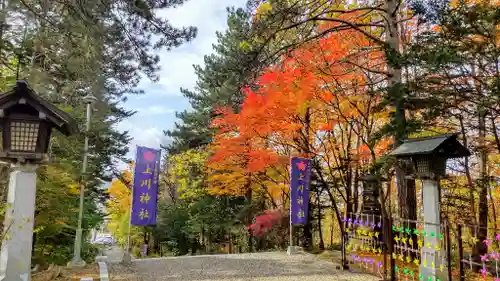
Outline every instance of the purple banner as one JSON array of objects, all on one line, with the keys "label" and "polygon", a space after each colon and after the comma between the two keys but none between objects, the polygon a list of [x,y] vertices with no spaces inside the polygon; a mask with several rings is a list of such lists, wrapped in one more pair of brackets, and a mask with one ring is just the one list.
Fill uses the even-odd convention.
[{"label": "purple banner", "polygon": [[133,197],[131,217],[131,224],[137,226],[156,225],[157,196],[158,192],[158,183],[160,164],[161,150],[138,146],[134,173],[133,188]]},{"label": "purple banner", "polygon": [[307,224],[308,216],[309,190],[310,179],[311,165],[311,160],[309,159],[294,157],[292,157],[290,162],[291,164],[291,184],[290,188],[291,208],[290,212],[291,220],[292,225],[303,225]]}]

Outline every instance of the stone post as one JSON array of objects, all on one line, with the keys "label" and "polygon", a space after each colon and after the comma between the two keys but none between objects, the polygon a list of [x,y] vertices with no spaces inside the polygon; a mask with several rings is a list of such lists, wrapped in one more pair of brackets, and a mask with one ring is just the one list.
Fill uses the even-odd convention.
[{"label": "stone post", "polygon": [[31,275],[32,240],[33,234],[37,176],[36,172],[37,166],[25,164],[12,165],[12,170],[9,181],[7,201],[4,224],[4,232],[0,257],[0,279],[4,281],[31,281]]},{"label": "stone post", "polygon": [[[443,261],[444,249],[439,237],[441,233],[440,202],[439,179],[422,179],[423,217],[424,215],[424,231],[427,233],[423,240],[421,255],[421,260],[420,271],[423,275],[425,281],[429,276],[438,278],[443,281],[447,280],[447,274],[440,271],[439,268]],[[439,245],[440,250],[436,250],[437,245]],[[443,263],[444,268],[448,266]]]}]

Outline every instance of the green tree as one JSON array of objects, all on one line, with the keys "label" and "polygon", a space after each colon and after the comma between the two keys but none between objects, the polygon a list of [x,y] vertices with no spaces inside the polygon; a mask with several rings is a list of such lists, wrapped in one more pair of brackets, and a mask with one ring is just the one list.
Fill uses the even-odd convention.
[{"label": "green tree", "polygon": [[[66,2],[19,0],[10,1],[0,0],[0,66],[1,72],[0,90],[5,91],[12,87],[16,79],[27,79],[31,87],[41,95],[73,116],[83,130],[85,122],[85,106],[80,97],[92,93],[98,100],[94,107],[89,135],[91,149],[87,175],[81,175],[84,132],[68,138],[56,133],[52,137],[51,153],[57,157],[55,162],[39,170],[35,256],[49,262],[65,263],[71,255],[78,210],[78,192],[67,192],[85,185],[84,228],[85,232],[96,226],[103,215],[98,208],[108,198],[102,183],[110,181],[117,173],[116,164],[125,160],[130,139],[127,132],[116,131],[116,125],[134,113],[123,108],[122,103],[131,95],[143,93],[137,86],[144,75],[153,81],[158,80],[159,60],[157,53],[159,49],[169,50],[193,38],[197,34],[194,27],[176,28],[159,16],[159,11],[182,4],[183,0],[159,1],[106,1]],[[0,198],[4,198],[5,185],[7,173],[2,173],[2,192]]]},{"label": "green tree", "polygon": [[253,60],[255,51],[247,44],[249,31],[251,27],[250,19],[251,13],[243,9],[228,8],[228,30],[224,33],[217,32],[217,42],[213,47],[214,53],[205,56],[203,67],[198,65],[194,66],[195,72],[198,78],[197,83],[194,89],[180,89],[184,96],[188,98],[193,110],[180,112],[177,116],[181,122],[176,124],[175,129],[165,132],[173,141],[169,148],[170,152],[177,152],[209,143],[214,132],[210,127],[211,122],[216,115],[215,109],[222,106],[228,106],[237,110],[243,101],[245,95],[241,92],[242,88],[252,84],[253,77],[258,74],[259,64]]},{"label": "green tree", "polygon": [[[469,3],[465,1],[454,1],[449,5],[442,9],[438,13],[429,11],[419,6],[417,10],[427,20],[422,23],[426,31],[418,35],[409,49],[408,57],[405,62],[415,70],[415,78],[409,86],[413,97],[429,100],[431,96],[434,103],[421,113],[435,127],[461,132],[463,143],[478,153],[477,164],[473,158],[466,158],[463,164],[457,165],[467,178],[466,187],[469,192],[467,197],[472,211],[467,217],[468,222],[479,226],[478,237],[481,241],[488,237],[488,225],[491,220],[496,228],[497,222],[495,204],[488,204],[488,196],[491,196],[491,181],[488,169],[489,154],[500,153],[500,144],[496,122],[500,116],[499,102],[500,98],[500,72],[498,68],[498,58],[500,54],[498,33],[500,21],[498,1],[481,1]],[[481,255],[487,252],[487,247],[479,242],[476,247],[476,259],[479,260]],[[474,174],[479,174],[477,180],[472,179]],[[490,211],[493,218],[489,220]],[[478,205],[476,206],[476,191]]]}]

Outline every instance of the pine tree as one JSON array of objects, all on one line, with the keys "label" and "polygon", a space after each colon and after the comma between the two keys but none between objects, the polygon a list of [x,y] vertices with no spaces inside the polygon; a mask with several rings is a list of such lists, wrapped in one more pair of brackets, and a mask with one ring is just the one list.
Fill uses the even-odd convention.
[{"label": "pine tree", "polygon": [[182,94],[189,99],[193,110],[176,114],[182,123],[176,123],[175,129],[165,132],[173,141],[169,148],[170,152],[175,152],[209,143],[214,132],[209,128],[211,122],[216,116],[216,108],[227,106],[238,110],[244,98],[241,89],[252,83],[252,79],[258,72],[258,64],[253,59],[253,50],[245,43],[251,27],[250,20],[251,14],[243,9],[228,8],[228,29],[224,34],[217,32],[218,41],[214,46],[214,54],[204,56],[205,63],[203,67],[198,65],[194,67],[198,80],[194,90],[181,89]]}]

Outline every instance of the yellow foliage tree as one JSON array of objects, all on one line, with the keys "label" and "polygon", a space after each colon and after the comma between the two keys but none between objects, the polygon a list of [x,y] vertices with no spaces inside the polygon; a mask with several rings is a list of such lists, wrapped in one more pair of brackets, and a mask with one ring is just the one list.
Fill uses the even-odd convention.
[{"label": "yellow foliage tree", "polygon": [[[131,186],[133,183],[133,173],[132,171],[134,166],[132,162],[128,168],[121,172],[121,179],[114,179],[108,189],[109,199],[107,202],[106,207],[111,220],[108,226],[116,240],[122,246],[126,244],[131,205]],[[141,236],[142,230],[134,227],[131,230],[131,246],[137,245],[141,245]]]}]

